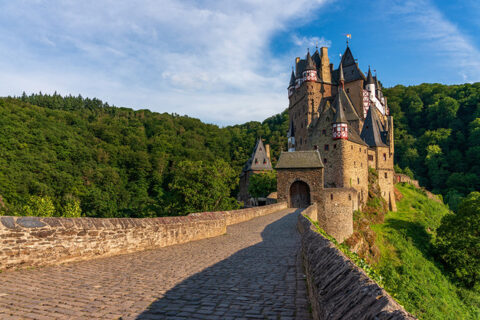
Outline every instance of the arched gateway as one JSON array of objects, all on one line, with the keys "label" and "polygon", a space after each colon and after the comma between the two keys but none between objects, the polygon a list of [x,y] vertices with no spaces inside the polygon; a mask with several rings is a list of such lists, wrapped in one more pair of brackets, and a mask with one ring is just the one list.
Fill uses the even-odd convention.
[{"label": "arched gateway", "polygon": [[309,206],[311,204],[310,191],[308,184],[302,181],[295,181],[290,187],[290,207],[299,208],[305,208]]},{"label": "arched gateway", "polygon": [[318,150],[310,150],[308,151],[302,151],[282,152],[276,166],[277,172],[277,197],[278,201],[284,201],[288,202],[289,207],[303,208],[307,207],[312,203],[319,202],[324,183],[323,174],[323,165]]}]

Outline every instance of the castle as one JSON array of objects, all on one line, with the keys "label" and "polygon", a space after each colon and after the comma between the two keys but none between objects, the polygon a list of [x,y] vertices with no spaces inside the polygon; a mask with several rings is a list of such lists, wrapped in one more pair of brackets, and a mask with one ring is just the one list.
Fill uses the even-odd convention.
[{"label": "castle", "polygon": [[394,191],[394,167],[393,160],[394,152],[393,119],[389,114],[387,99],[383,96],[381,83],[369,68],[367,76],[362,72],[348,45],[336,70],[330,62],[327,48],[323,47],[312,55],[308,52],[305,59],[296,58],[295,65],[288,88],[290,125],[288,133],[288,152],[282,152],[276,167],[278,174],[277,189],[279,201],[287,201],[290,207],[305,207],[313,203],[317,203],[319,224],[340,242],[353,233],[353,211],[359,209],[366,203],[369,189],[368,180],[368,168],[374,168],[378,174],[378,181],[382,196],[388,204],[390,210],[396,210]]}]

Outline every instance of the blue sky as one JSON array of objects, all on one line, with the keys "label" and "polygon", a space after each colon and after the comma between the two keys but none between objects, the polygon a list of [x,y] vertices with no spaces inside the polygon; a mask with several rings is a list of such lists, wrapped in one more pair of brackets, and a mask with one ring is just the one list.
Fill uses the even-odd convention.
[{"label": "blue sky", "polygon": [[411,0],[346,1],[322,0],[301,1],[283,0],[182,1],[166,0],[147,0],[127,1],[99,0],[69,1],[18,0],[0,2],[0,96],[36,92],[68,94],[96,97],[118,106],[189,115],[211,123],[226,125],[264,119],[288,107],[287,88],[291,67],[296,56],[304,56],[308,47],[313,51],[316,44],[329,46],[330,60],[337,66],[345,45],[344,33],[352,33],[351,48],[363,71],[371,65],[385,86],[419,84],[427,81],[451,84],[480,81],[480,2],[475,0],[453,1]]}]

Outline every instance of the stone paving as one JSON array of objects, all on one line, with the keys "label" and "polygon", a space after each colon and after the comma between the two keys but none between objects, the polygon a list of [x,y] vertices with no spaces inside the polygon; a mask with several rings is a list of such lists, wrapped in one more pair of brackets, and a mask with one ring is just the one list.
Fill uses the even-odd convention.
[{"label": "stone paving", "polygon": [[299,255],[300,237],[296,229],[298,211],[288,209],[235,225],[229,226],[226,235],[159,249],[57,266],[0,273],[0,319],[200,319],[310,319],[305,284]]}]

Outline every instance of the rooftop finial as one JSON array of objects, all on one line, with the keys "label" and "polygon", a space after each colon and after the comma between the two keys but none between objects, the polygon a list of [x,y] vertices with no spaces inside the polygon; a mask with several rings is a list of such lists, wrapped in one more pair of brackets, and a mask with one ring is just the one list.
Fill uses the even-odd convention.
[{"label": "rooftop finial", "polygon": [[351,39],[351,34],[346,34],[346,42],[347,48],[349,45],[349,39]]}]

